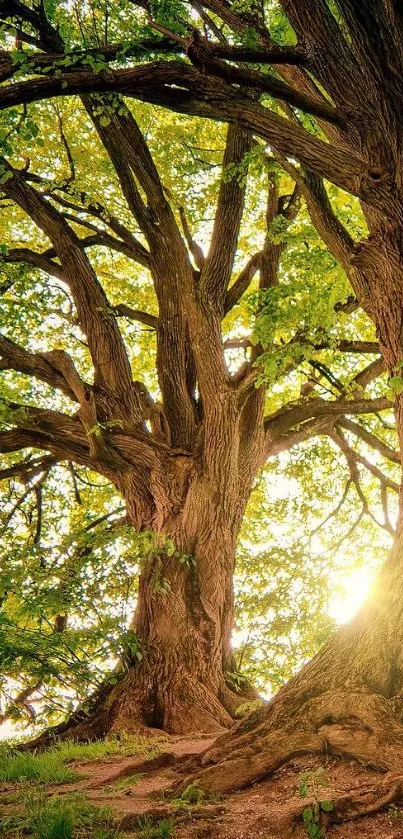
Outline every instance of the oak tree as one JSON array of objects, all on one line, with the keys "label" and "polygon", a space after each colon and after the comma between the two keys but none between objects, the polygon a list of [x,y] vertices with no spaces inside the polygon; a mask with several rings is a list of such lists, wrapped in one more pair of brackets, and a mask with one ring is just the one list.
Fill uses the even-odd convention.
[{"label": "oak tree", "polygon": [[[64,183],[52,183],[47,170],[33,171],[30,160],[14,159],[7,133],[0,185],[7,205],[18,207],[44,235],[43,249],[5,247],[3,263],[27,263],[67,285],[74,303],[74,316],[85,336],[93,370],[93,382],[85,381],[69,353],[55,349],[38,353],[5,337],[1,338],[2,366],[34,377],[59,390],[78,406],[74,414],[9,401],[8,429],[0,435],[2,452],[42,448],[54,459],[80,463],[105,476],[121,491],[133,527],[158,533],[158,539],[142,569],[134,625],[148,652],[114,688],[99,695],[94,716],[77,718],[76,735],[146,722],[175,731],[229,726],[239,698],[224,677],[231,665],[232,583],[236,539],[254,479],[270,455],[318,433],[331,433],[348,455],[353,477],[354,459],[339,427],[343,415],[386,409],[385,397],[363,398],[362,390],[385,365],[391,371],[398,435],[402,436],[400,275],[401,271],[401,15],[396,4],[374,0],[300,3],[286,0],[277,6],[219,1],[168,4],[122,3],[102,17],[101,32],[98,3],[77,8],[77,26],[71,26],[65,7],[11,0],[0,7],[5,32],[1,59],[0,105],[15,123],[30,103],[77,94],[107,157],[131,220],[123,222],[100,201],[74,189],[74,157],[60,132],[71,171]],[[401,734],[398,715],[401,680],[400,562],[402,530],[398,524],[395,547],[381,577],[377,595],[351,625],[343,629],[261,714],[234,729],[204,760],[213,764],[199,776],[205,787],[222,789],[251,782],[302,750],[322,750],[326,744],[387,769],[394,767]],[[267,413],[266,396],[270,375],[261,375],[259,364],[277,349],[259,334],[243,365],[233,371],[226,362],[222,323],[258,274],[260,293],[254,312],[258,319],[269,291],[277,287],[283,242],[273,235],[272,223],[278,218],[283,229],[294,219],[303,198],[316,229],[348,277],[354,295],[346,307],[361,306],[376,327],[384,362],[376,360],[332,400],[306,389],[300,398]],[[128,99],[229,123],[220,185],[207,253],[195,241],[184,210],[173,206]],[[243,168],[256,143],[295,184],[284,194],[270,173],[267,208],[268,236],[234,281],[232,274],[244,203],[245,179],[227,176]],[[111,305],[90,254],[95,247],[110,247],[147,270],[153,282],[159,312],[138,311],[124,301]],[[159,401],[132,374],[117,316],[130,316],[155,330]],[[356,241],[332,202],[327,182],[359,198],[369,233]],[[291,368],[330,340],[296,330],[287,362]],[[379,731],[387,725],[396,742],[379,752]],[[156,598],[156,576],[170,589],[168,598]],[[134,37],[122,39],[122,13]],[[26,46],[10,50],[10,32]],[[376,353],[377,346],[358,343],[355,348]]]}]

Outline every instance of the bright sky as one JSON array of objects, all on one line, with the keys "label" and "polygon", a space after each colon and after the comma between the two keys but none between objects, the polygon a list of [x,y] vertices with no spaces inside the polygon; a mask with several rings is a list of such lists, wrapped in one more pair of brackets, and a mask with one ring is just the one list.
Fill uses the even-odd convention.
[{"label": "bright sky", "polygon": [[369,590],[374,578],[374,571],[362,567],[354,569],[341,578],[336,590],[329,602],[329,615],[341,624],[346,623],[353,618],[367,597]]}]

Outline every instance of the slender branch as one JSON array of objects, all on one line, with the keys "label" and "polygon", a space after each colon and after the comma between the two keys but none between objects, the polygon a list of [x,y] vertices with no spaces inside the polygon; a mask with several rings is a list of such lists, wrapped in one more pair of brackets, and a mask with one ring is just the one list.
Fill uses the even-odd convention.
[{"label": "slender branch", "polygon": [[357,423],[345,417],[339,420],[338,425],[352,433],[372,448],[378,451],[385,458],[395,463],[400,465],[401,462],[399,453],[393,449],[382,440]]},{"label": "slender branch", "polygon": [[20,708],[21,706],[26,709],[27,701],[32,695],[42,687],[43,683],[37,680],[32,684],[22,689],[9,703],[6,707],[3,712],[0,713],[0,725],[7,721],[13,715],[14,711]]},{"label": "slender branch", "polygon": [[377,467],[361,455],[356,452],[347,442],[340,429],[336,426],[336,430],[329,434],[334,440],[345,455],[351,470],[351,475],[355,484],[359,483],[358,476],[358,472],[356,464],[361,464],[383,484],[387,487],[399,493],[400,489],[399,484],[388,477]]},{"label": "slender branch", "polygon": [[202,249],[194,239],[192,235],[183,205],[178,208],[183,231],[189,250],[193,257],[195,264],[198,269],[202,269],[205,263],[205,256]]},{"label": "slender branch", "polygon": [[332,207],[322,179],[319,175],[311,171],[306,167],[299,168],[289,161],[287,157],[277,152],[275,156],[281,166],[297,183],[305,199],[312,222],[333,255],[343,266],[347,273],[350,271],[355,242],[334,211]]},{"label": "slender branch", "polygon": [[29,457],[9,467],[0,470],[0,480],[2,480],[14,477],[19,477],[24,482],[32,479],[44,471],[49,471],[49,468],[58,461],[53,456],[45,455],[38,458]]},{"label": "slender branch", "polygon": [[[226,314],[237,304],[249,287],[260,265],[261,259],[261,253],[253,255],[234,282],[228,289],[226,294],[224,310]],[[229,346],[231,342],[227,341],[224,343]],[[252,345],[248,340],[248,346]]]},{"label": "slender branch", "polygon": [[312,538],[333,518],[339,513],[345,502],[348,496],[349,490],[352,484],[351,476],[347,482],[341,498],[337,505],[336,505],[320,524],[311,531],[309,538],[309,542],[311,542]]}]

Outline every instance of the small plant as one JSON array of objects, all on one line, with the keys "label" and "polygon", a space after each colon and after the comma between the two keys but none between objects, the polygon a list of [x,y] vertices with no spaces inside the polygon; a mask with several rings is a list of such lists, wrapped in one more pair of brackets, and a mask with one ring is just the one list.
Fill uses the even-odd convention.
[{"label": "small plant", "polygon": [[313,799],[313,804],[305,808],[302,814],[302,818],[307,836],[311,839],[323,839],[326,835],[325,830],[321,824],[321,817],[323,813],[334,811],[334,805],[330,800],[321,798],[320,793],[322,788],[328,785],[328,778],[324,767],[320,767],[315,771],[309,771],[302,773],[299,780],[298,791],[300,796],[304,798],[310,795]]},{"label": "small plant", "polygon": [[189,805],[194,804],[200,805],[205,799],[206,795],[205,791],[201,789],[198,785],[198,781],[195,781],[186,788],[178,800],[180,800],[185,804]]},{"label": "small plant", "polygon": [[398,821],[403,820],[403,808],[398,808],[395,804],[391,804],[388,809],[387,813],[389,817],[392,821]]},{"label": "small plant", "polygon": [[138,782],[143,776],[140,772],[127,777],[117,780],[114,785],[114,789],[123,789],[129,786],[132,786]]},{"label": "small plant", "polygon": [[221,796],[217,794],[206,793],[198,784],[197,780],[188,786],[179,797],[171,799],[171,804],[175,811],[187,811],[185,810],[196,808],[205,803],[217,802],[221,800]]},{"label": "small plant", "polygon": [[332,802],[328,800],[324,800],[322,801],[315,801],[313,805],[304,809],[302,816],[303,822],[305,826],[306,833],[309,839],[323,839],[326,835],[325,829],[321,825],[321,812],[330,812],[335,808]]},{"label": "small plant", "polygon": [[183,792],[181,797],[184,802],[190,804],[200,804],[206,798],[206,794],[198,785],[197,781],[188,786]]},{"label": "small plant", "polygon": [[173,837],[175,832],[174,820],[170,818],[165,818],[155,824],[150,817],[145,817],[139,820],[138,825],[137,836],[141,839],[169,839],[169,837]]}]

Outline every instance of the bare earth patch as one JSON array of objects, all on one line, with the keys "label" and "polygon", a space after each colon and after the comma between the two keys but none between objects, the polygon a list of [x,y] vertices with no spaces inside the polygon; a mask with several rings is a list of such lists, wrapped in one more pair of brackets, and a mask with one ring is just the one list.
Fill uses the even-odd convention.
[{"label": "bare earth patch", "polygon": [[[304,809],[314,811],[316,802],[325,801],[333,806],[328,812],[320,810],[319,827],[327,839],[403,839],[403,796],[401,810],[397,799],[391,804],[387,800],[391,777],[364,767],[355,762],[331,756],[306,756],[295,759],[275,772],[271,777],[243,790],[218,798],[201,796],[200,800],[178,800],[174,791],[189,773],[189,766],[194,772],[200,753],[213,744],[213,739],[201,736],[196,738],[174,737],[167,739],[164,753],[150,759],[118,755],[99,761],[79,761],[73,766],[83,777],[75,782],[46,788],[50,795],[84,794],[93,805],[112,808],[121,831],[135,837],[139,819],[146,817],[156,824],[164,818],[172,817],[175,822],[175,839],[308,839],[312,836],[303,820]],[[368,814],[337,823],[338,816],[358,794],[367,806]],[[14,785],[7,784],[0,788],[0,807],[10,813],[10,793]],[[386,791],[384,810],[371,814],[371,802],[378,799]],[[197,798],[197,787],[190,799]]]}]

